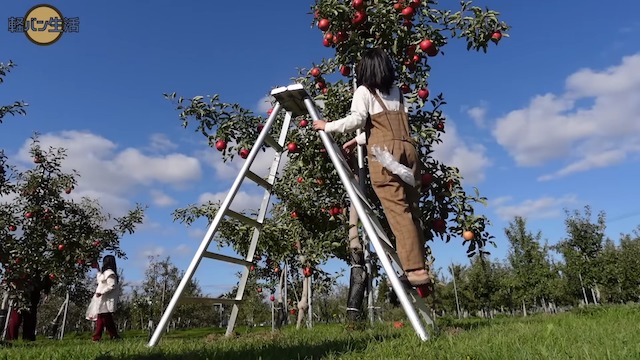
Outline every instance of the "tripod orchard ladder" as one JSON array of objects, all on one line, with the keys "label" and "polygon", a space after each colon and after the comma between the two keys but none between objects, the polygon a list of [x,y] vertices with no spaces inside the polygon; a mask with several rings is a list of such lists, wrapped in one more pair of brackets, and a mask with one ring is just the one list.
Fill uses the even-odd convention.
[{"label": "tripod orchard ladder", "polygon": [[[292,118],[309,114],[313,120],[319,120],[320,116],[314,102],[301,84],[294,84],[289,86],[276,88],[271,91],[276,103],[239,173],[212,221],[198,249],[170,301],[149,341],[148,346],[156,346],[176,306],[181,303],[200,303],[233,305],[226,331],[226,336],[230,336],[233,332],[248,280],[262,226],[270,201],[285,142]],[[390,280],[393,289],[419,338],[424,341],[428,340],[429,336],[421,319],[429,325],[434,325],[426,305],[416,290],[407,285],[400,279],[405,276],[400,266],[400,262],[394,249],[362,191],[339,147],[328,133],[319,130],[319,135],[346,191],[356,210],[365,232]],[[235,298],[231,299],[182,297],[182,293],[204,257],[244,266]],[[225,215],[254,227],[250,246],[244,259],[214,253],[207,250]],[[245,177],[249,179],[265,189],[263,199],[256,220],[229,209]],[[252,172],[250,168],[265,143],[276,151],[267,179],[261,177]],[[285,116],[278,140],[274,140],[269,134],[279,112],[285,110]]]}]

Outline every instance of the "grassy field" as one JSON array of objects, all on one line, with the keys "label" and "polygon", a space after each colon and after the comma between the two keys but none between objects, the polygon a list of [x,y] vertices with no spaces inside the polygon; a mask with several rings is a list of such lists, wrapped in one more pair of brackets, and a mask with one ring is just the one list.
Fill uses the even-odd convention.
[{"label": "grassy field", "polygon": [[221,329],[201,329],[173,332],[162,337],[160,344],[153,348],[146,347],[146,337],[141,333],[126,333],[126,339],[117,342],[107,341],[92,344],[87,333],[82,339],[71,335],[62,341],[40,340],[33,343],[16,342],[0,349],[0,359],[65,359],[104,359],[148,360],[155,359],[384,359],[582,359],[640,359],[640,306],[618,306],[580,309],[573,312],[556,315],[540,315],[523,318],[499,318],[491,320],[470,320],[449,322],[427,343],[420,342],[408,323],[403,329],[396,329],[390,324],[379,324],[374,328],[361,331],[346,330],[342,325],[317,325],[312,329],[297,330],[288,328],[272,334],[269,329],[254,331],[241,330],[241,337],[230,339],[220,337]]}]

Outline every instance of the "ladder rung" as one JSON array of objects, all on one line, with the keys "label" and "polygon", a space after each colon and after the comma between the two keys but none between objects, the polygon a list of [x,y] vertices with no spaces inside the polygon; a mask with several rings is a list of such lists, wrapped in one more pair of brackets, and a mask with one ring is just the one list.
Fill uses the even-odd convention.
[{"label": "ladder rung", "polygon": [[264,188],[270,192],[272,188],[272,184],[271,184],[266,180],[261,177],[250,171],[247,171],[246,175],[248,178],[256,183],[260,186]]},{"label": "ladder rung", "polygon": [[265,143],[274,149],[279,153],[282,153],[283,151],[283,147],[278,144],[270,135],[267,135],[265,138]]},{"label": "ladder rung", "polygon": [[247,225],[253,226],[253,227],[257,228],[261,228],[262,225],[257,221],[246,216],[236,212],[230,209],[227,209],[225,213],[229,216]]},{"label": "ladder rung", "polygon": [[241,300],[224,298],[217,298],[195,297],[180,297],[180,303],[185,304],[216,304],[233,305],[241,302]]},{"label": "ladder rung", "polygon": [[202,256],[211,259],[213,259],[236,264],[245,266],[249,266],[253,265],[253,263],[240,258],[233,257],[220,254],[207,251],[205,251]]}]

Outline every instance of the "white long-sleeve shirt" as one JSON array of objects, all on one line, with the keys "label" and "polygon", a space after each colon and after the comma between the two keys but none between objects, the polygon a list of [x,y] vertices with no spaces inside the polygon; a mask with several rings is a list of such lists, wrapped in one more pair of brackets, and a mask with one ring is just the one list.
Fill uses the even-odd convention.
[{"label": "white long-sleeve shirt", "polygon": [[[368,89],[364,86],[359,86],[354,93],[351,106],[350,114],[341,119],[326,123],[324,132],[339,132],[341,133],[354,131],[358,129],[364,130],[367,118],[369,114],[373,115],[383,111],[383,109]],[[376,91],[389,111],[397,111],[400,107],[400,96],[402,96],[399,87],[392,87],[389,95],[385,95],[378,91]],[[366,144],[366,135],[364,131],[355,138],[358,144]]]}]

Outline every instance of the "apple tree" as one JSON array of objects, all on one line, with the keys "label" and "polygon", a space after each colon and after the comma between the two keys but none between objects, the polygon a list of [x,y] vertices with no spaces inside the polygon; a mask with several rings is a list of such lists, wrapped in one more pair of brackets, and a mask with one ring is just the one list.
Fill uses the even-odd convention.
[{"label": "apple tree", "polygon": [[[487,51],[490,45],[499,43],[510,26],[499,20],[497,12],[472,5],[472,1],[462,1],[457,9],[450,9],[430,0],[317,0],[311,7],[312,25],[320,30],[319,43],[333,50],[333,55],[298,71],[293,81],[302,84],[315,100],[322,103],[323,118],[331,120],[341,118],[349,112],[353,87],[353,68],[364,50],[371,47],[384,47],[395,61],[399,85],[410,107],[410,123],[423,163],[421,207],[425,237],[430,241],[439,238],[447,242],[458,236],[468,244],[468,256],[487,254],[486,247],[493,237],[486,230],[488,219],[475,213],[474,206],[485,201],[476,188],[471,195],[465,191],[459,169],[441,162],[433,157],[434,145],[442,142],[442,135],[446,130],[446,120],[443,114],[444,97],[429,86],[432,58],[445,55],[446,46],[458,40],[469,49]],[[263,229],[266,238],[261,238],[261,252],[285,255],[304,251],[304,260],[312,266],[320,264],[331,255],[347,261],[353,261],[345,244],[349,233],[348,199],[321,141],[310,126],[310,118],[303,116],[295,118],[288,134],[286,150],[287,162],[274,188],[277,203]],[[184,127],[192,126],[208,140],[210,146],[218,150],[225,161],[247,157],[256,140],[257,132],[263,131],[264,117],[237,104],[222,102],[219,95],[185,98],[172,93],[164,96],[174,102]],[[251,230],[229,220],[215,239],[224,245],[230,245],[241,254],[247,253]],[[220,204],[209,204],[176,210],[176,219],[189,223],[202,215],[212,219]],[[354,134],[334,134],[334,139],[339,143],[347,142]],[[381,208],[373,195],[381,223],[386,226]],[[285,116],[278,113],[274,129],[282,125]],[[291,247],[299,240],[300,248]],[[430,255],[428,243],[425,251]]]},{"label": "apple tree", "polygon": [[[5,115],[26,115],[25,107],[29,105],[23,101],[14,101],[14,103],[10,105],[0,105],[0,123],[2,123]],[[6,64],[0,62],[0,83],[4,82],[4,77],[17,65],[10,60]]]},{"label": "apple tree", "polygon": [[48,276],[55,285],[71,287],[80,282],[91,267],[98,267],[98,259],[104,251],[112,252],[118,257],[126,257],[120,247],[120,238],[127,233],[133,233],[137,225],[143,222],[143,210],[139,205],[122,217],[113,218],[104,212],[97,200],[86,198],[75,202],[69,197],[76,184],[77,172],[65,173],[60,169],[65,156],[65,150],[60,148],[42,149],[36,135],[31,144],[30,152],[35,166],[23,171],[8,164],[5,157],[1,159],[0,185],[0,256],[2,287],[15,297],[18,306],[25,306],[32,283],[31,279]]}]

